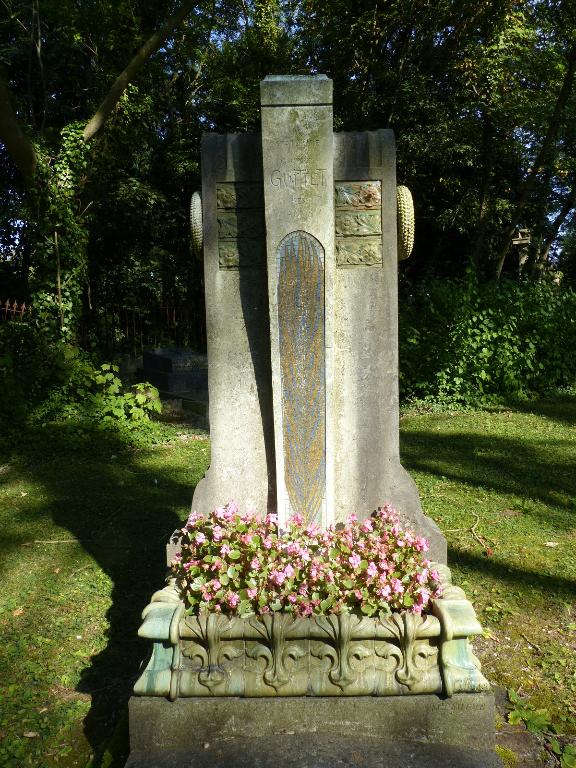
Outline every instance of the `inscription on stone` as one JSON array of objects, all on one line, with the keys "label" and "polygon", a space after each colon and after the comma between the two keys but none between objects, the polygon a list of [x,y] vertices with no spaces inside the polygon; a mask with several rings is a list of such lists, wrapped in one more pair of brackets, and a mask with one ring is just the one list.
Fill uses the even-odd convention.
[{"label": "inscription on stone", "polygon": [[270,184],[275,187],[293,189],[297,188],[318,187],[326,187],[326,169],[315,169],[311,170],[303,169],[293,169],[286,171],[275,169],[270,175]]},{"label": "inscription on stone", "polygon": [[234,270],[240,268],[263,268],[265,263],[265,232],[262,184],[254,182],[220,182],[216,186],[219,268],[226,270]]}]

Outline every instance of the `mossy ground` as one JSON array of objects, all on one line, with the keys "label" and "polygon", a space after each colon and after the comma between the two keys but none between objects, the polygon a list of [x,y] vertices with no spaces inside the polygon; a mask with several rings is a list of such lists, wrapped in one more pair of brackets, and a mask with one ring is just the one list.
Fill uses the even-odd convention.
[{"label": "mossy ground", "polygon": [[[95,429],[58,424],[21,434],[18,441],[3,442],[0,455],[0,571],[3,587],[0,597],[0,767],[74,766],[121,766],[126,755],[125,722],[122,716],[147,645],[136,637],[141,612],[151,593],[162,584],[164,547],[168,535],[188,513],[192,491],[209,462],[209,441],[182,426],[159,428],[156,442],[137,448]],[[576,563],[573,556],[576,540],[576,397],[512,409],[462,413],[408,414],[402,420],[402,456],[420,488],[424,508],[446,532],[455,580],[465,586],[488,632],[474,644],[488,677],[498,685],[515,688],[549,709],[562,729],[574,732],[576,715]]]}]

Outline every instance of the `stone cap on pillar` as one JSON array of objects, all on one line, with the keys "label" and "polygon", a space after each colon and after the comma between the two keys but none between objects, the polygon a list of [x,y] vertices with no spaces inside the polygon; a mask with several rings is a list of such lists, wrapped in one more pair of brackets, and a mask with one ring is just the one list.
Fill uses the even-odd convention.
[{"label": "stone cap on pillar", "polygon": [[261,103],[263,107],[269,106],[326,105],[332,105],[333,83],[326,75],[321,74],[312,76],[294,75],[269,75],[260,83],[261,93]]}]

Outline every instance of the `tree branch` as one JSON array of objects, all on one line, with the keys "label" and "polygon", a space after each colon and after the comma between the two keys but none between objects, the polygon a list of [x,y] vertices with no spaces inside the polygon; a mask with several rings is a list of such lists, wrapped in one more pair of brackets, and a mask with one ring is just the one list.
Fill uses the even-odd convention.
[{"label": "tree branch", "polygon": [[544,264],[548,257],[549,252],[554,242],[563,223],[574,208],[576,204],[576,180],[573,178],[571,189],[559,213],[551,224],[549,233],[536,260],[540,264]]},{"label": "tree branch", "polygon": [[196,0],[184,0],[178,10],[145,42],[113,84],[102,102],[93,116],[84,128],[83,137],[85,141],[90,141],[102,127],[112,112],[127,87],[147,61],[162,45],[173,31],[186,17],[190,12]]},{"label": "tree branch", "polygon": [[4,81],[0,77],[0,140],[5,146],[8,153],[12,158],[24,179],[26,186],[31,186],[37,162],[36,152],[31,142],[21,128],[12,105],[8,89]]},{"label": "tree branch", "polygon": [[512,237],[517,226],[520,215],[525,207],[534,188],[538,174],[542,168],[556,138],[560,125],[562,113],[570,95],[576,71],[576,43],[574,43],[569,52],[567,60],[567,67],[561,89],[560,89],[544,140],[522,186],[517,203],[512,215],[510,224],[504,234],[502,247],[497,258],[495,277],[499,280]]}]

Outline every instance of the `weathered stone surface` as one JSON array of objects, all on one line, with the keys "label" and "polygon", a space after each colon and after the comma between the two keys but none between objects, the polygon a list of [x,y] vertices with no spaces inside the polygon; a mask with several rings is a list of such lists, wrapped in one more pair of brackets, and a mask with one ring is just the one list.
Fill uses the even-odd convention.
[{"label": "weathered stone surface", "polygon": [[[268,310],[267,280],[265,270],[252,268],[262,257],[262,241],[255,238],[220,240],[218,229],[217,187],[220,192],[220,204],[230,205],[241,188],[242,206],[254,195],[254,204],[262,204],[254,190],[262,185],[261,143],[258,135],[211,135],[203,136],[202,153],[204,227],[204,265],[207,323],[209,414],[212,454],[210,470],[196,488],[192,507],[205,513],[233,498],[243,507],[264,511],[274,505],[275,479],[270,352],[267,318]],[[234,269],[234,259],[229,249],[238,249],[238,269]],[[238,211],[250,211],[246,206]],[[226,248],[221,255],[220,246]]]},{"label": "weathered stone surface", "polygon": [[348,237],[336,237],[336,265],[340,267],[363,266],[369,266],[382,265],[382,243],[380,237],[364,237],[360,238]]},{"label": "weathered stone surface", "polygon": [[352,733],[334,735],[308,734],[304,738],[299,734],[282,734],[253,738],[247,742],[223,737],[191,749],[156,752],[133,753],[125,768],[232,768],[503,768],[493,751],[471,749],[451,745],[425,744],[414,742],[399,742],[392,744],[377,738],[359,737]]},{"label": "weathered stone surface", "polygon": [[[351,187],[350,206],[356,206],[353,193],[359,182],[371,183],[380,182],[382,229],[381,239],[382,263],[369,269],[336,269],[334,285],[334,410],[335,518],[341,520],[352,510],[366,516],[385,500],[395,505],[404,521],[430,540],[432,560],[446,563],[446,542],[435,523],[423,515],[416,486],[399,461],[398,331],[398,305],[397,278],[395,147],[392,131],[334,134],[334,175],[337,187]],[[379,215],[372,210],[357,215]]]},{"label": "weathered stone surface", "polygon": [[332,347],[332,290],[334,267],[334,226],[332,134],[332,82],[323,76],[305,78],[271,77],[261,82],[263,170],[267,248],[277,492],[277,509],[281,522],[297,511],[307,519],[326,525],[333,520],[333,467],[329,417],[331,411]]},{"label": "weathered stone surface", "polygon": [[[190,698],[172,702],[156,698],[134,697],[130,700],[130,748],[136,753],[145,753],[157,750],[202,749],[204,744],[214,745],[234,741],[245,747],[259,739],[267,746],[280,742],[286,735],[295,736],[294,743],[313,745],[316,738],[320,737],[339,746],[351,739],[352,745],[378,739],[379,746],[403,743],[415,748],[420,744],[426,744],[424,752],[438,755],[440,747],[450,753],[450,747],[477,750],[487,757],[493,755],[494,739],[494,699],[491,693],[467,693],[444,699],[434,695],[409,696],[380,699],[371,697],[325,698],[312,699],[303,697],[260,699],[212,698]],[[265,760],[266,747],[262,746],[252,754]],[[485,765],[498,765],[496,758]]]}]

